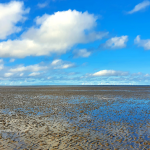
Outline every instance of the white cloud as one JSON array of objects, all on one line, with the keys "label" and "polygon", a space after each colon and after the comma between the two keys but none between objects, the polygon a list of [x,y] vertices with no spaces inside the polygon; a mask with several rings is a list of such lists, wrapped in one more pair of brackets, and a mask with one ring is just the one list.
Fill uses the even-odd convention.
[{"label": "white cloud", "polygon": [[139,73],[133,73],[132,76],[141,76],[142,74],[142,72],[137,72]]},{"label": "white cloud", "polygon": [[66,69],[74,66],[74,64],[65,64],[61,66],[60,65],[60,69]]},{"label": "white cloud", "polygon": [[[62,69],[67,69],[75,66],[75,64],[67,61],[64,61],[60,59],[57,59],[51,62],[53,63],[50,64],[43,64],[43,62],[39,63],[40,64],[28,65],[30,66],[19,65],[15,67],[9,68],[11,69],[7,68],[7,71],[5,68],[5,73],[6,71],[20,76],[20,77],[29,72],[33,72],[34,73],[28,76],[30,76],[34,75],[35,72],[45,71],[48,72],[49,70]],[[3,64],[1,65],[0,66],[0,70],[4,69],[3,68]]]},{"label": "white cloud", "polygon": [[0,70],[4,69],[3,59],[0,59]]},{"label": "white cloud", "polygon": [[57,65],[58,63],[58,65],[63,61],[61,59],[57,59],[55,60],[50,64],[53,65]]},{"label": "white cloud", "polygon": [[146,74],[143,76],[147,77],[150,77],[150,74]]},{"label": "white cloud", "polygon": [[144,9],[149,6],[150,6],[150,1],[146,0],[136,5],[133,10],[129,11],[128,14],[131,14],[139,11]]},{"label": "white cloud", "polygon": [[34,64],[36,65],[31,65],[27,66],[19,65],[19,66],[15,68],[12,68],[8,71],[12,72],[16,72],[29,71],[35,71],[33,72],[44,70],[48,68],[47,66],[41,66],[38,64]]},{"label": "white cloud", "polygon": [[3,59],[0,59],[0,63],[3,63]]},{"label": "white cloud", "polygon": [[4,67],[4,65],[2,64],[0,64],[0,69],[1,71]]},{"label": "white cloud", "polygon": [[101,71],[94,73],[93,76],[124,76],[128,75],[128,72],[117,71],[113,70],[101,70]]},{"label": "white cloud", "polygon": [[48,80],[52,78],[53,77],[47,77]]},{"label": "white cloud", "polygon": [[64,61],[60,59],[55,59],[57,60],[54,60],[51,64],[54,69],[65,69],[70,68],[75,66],[75,64],[70,62]]},{"label": "white cloud", "polygon": [[48,2],[44,2],[46,3],[39,3],[36,5],[40,8],[43,8],[47,6],[48,4]]},{"label": "white cloud", "polygon": [[150,50],[150,39],[145,40],[141,40],[139,35],[135,38],[134,43],[136,44],[140,47],[142,47],[146,50]]},{"label": "white cloud", "polygon": [[28,75],[32,77],[35,76],[40,75],[40,73],[38,72],[34,72]]},{"label": "white cloud", "polygon": [[[61,54],[65,53],[69,50],[76,44],[81,43],[85,43],[97,40],[102,38],[108,34],[109,33],[101,32],[94,32],[93,30],[96,25],[96,21],[97,17],[96,17],[92,14],[90,14],[87,12],[82,13],[75,10],[72,11],[70,10],[67,11],[57,12],[52,15],[48,15],[46,14],[41,17],[37,17],[35,21],[36,21],[36,23],[37,27],[31,27],[27,32],[23,33],[23,34],[20,39],[10,40],[1,42],[0,45],[0,56],[3,57],[14,57],[22,58],[28,56],[34,56],[49,55],[53,53]],[[86,29],[86,34],[85,32]]]},{"label": "white cloud", "polygon": [[79,50],[74,50],[73,54],[74,52],[74,57],[89,57],[91,54],[92,53],[86,50],[88,49],[81,49]]},{"label": "white cloud", "polygon": [[9,62],[14,62],[16,60],[12,58],[12,60],[11,58]]},{"label": "white cloud", "polygon": [[115,49],[122,48],[126,47],[126,43],[128,40],[128,36],[123,36],[119,37],[114,37],[106,41],[105,45],[104,43],[103,46],[104,48],[108,48]]},{"label": "white cloud", "polygon": [[6,73],[5,72],[4,77],[9,77],[13,75],[13,73]]},{"label": "white cloud", "polygon": [[20,76],[21,77],[25,74],[23,73],[21,73]]},{"label": "white cloud", "polygon": [[27,9],[25,10],[23,6],[24,6],[23,2],[16,1],[12,1],[8,3],[0,3],[0,39],[6,39],[7,36],[12,34],[15,33],[19,32],[21,29],[22,28],[16,25],[17,23],[25,20],[24,14],[28,13],[29,11],[29,9]]}]

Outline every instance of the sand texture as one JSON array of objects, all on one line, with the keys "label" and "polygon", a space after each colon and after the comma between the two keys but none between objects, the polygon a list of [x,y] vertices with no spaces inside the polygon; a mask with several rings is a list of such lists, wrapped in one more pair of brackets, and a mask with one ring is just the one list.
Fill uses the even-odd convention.
[{"label": "sand texture", "polygon": [[58,150],[56,149],[65,150],[134,150],[150,150],[150,86],[104,86],[98,87],[94,86],[88,87],[82,86],[84,87],[0,87],[0,150]]}]

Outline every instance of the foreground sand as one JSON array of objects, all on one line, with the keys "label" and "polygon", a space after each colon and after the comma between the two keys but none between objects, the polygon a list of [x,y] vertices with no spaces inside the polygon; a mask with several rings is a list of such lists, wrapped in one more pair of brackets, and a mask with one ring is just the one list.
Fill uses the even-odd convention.
[{"label": "foreground sand", "polygon": [[24,150],[33,149],[39,149],[43,150],[50,149],[50,150],[55,149],[70,150],[74,149],[79,150],[85,149],[89,150],[94,149],[108,150],[126,149],[128,150],[133,149],[150,149],[150,87],[12,87],[4,87],[0,89],[0,150],[9,150],[26,149]]}]

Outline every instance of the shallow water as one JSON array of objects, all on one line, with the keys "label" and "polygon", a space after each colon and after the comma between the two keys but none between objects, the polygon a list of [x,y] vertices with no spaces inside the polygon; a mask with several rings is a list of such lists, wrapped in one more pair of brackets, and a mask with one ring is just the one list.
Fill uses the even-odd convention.
[{"label": "shallow water", "polygon": [[[103,87],[94,87],[94,89],[90,87],[77,87],[61,88],[63,87],[55,89],[51,88],[38,89],[32,88],[23,88],[15,90],[13,88],[8,90],[10,92],[6,92],[5,93],[6,89],[1,89],[0,118],[7,122],[7,119],[10,123],[10,128],[5,125],[9,123],[0,126],[3,140],[9,139],[14,140],[10,133],[17,135],[18,133],[25,132],[29,127],[29,130],[39,129],[39,126],[46,126],[42,123],[52,123],[51,127],[52,126],[57,129],[56,123],[58,124],[62,124],[67,127],[75,128],[73,130],[69,131],[71,135],[74,134],[81,133],[78,131],[90,132],[90,135],[87,140],[87,143],[83,144],[82,143],[82,147],[86,147],[86,149],[104,149],[108,148],[115,149],[115,148],[122,149],[126,148],[129,149],[146,149],[150,148],[150,91],[149,87],[132,87],[131,89],[127,87],[105,87],[103,90]],[[25,148],[24,144],[26,139],[28,135],[24,134],[24,139],[21,139],[16,147],[19,147],[19,145],[23,145],[20,149]],[[16,127],[16,131],[10,132],[14,125],[13,121],[19,121],[21,125]],[[38,122],[39,125],[32,126],[33,122],[39,118],[43,120]],[[102,143],[96,146],[91,144],[90,143],[98,142]],[[34,141],[35,140],[31,139],[33,145],[31,147],[35,145]],[[30,136],[36,136],[31,131]],[[20,128],[24,125],[24,129]],[[96,137],[100,140],[95,140]],[[49,142],[48,145],[52,145]],[[92,142],[88,142],[88,141],[94,141]],[[85,146],[87,144],[90,146]],[[66,147],[65,149],[70,149]]]}]

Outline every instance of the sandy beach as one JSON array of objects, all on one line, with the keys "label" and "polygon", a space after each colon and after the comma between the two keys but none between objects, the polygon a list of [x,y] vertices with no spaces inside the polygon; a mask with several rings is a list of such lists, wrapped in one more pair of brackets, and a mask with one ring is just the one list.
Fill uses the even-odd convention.
[{"label": "sandy beach", "polygon": [[16,150],[20,149],[25,150],[53,150],[57,149],[64,150],[94,150],[98,149],[103,150],[128,150],[132,149],[141,150],[146,150],[150,149],[150,86],[140,86],[89,86],[71,87],[69,86],[63,87],[54,86],[56,87],[0,87],[0,150]]}]

